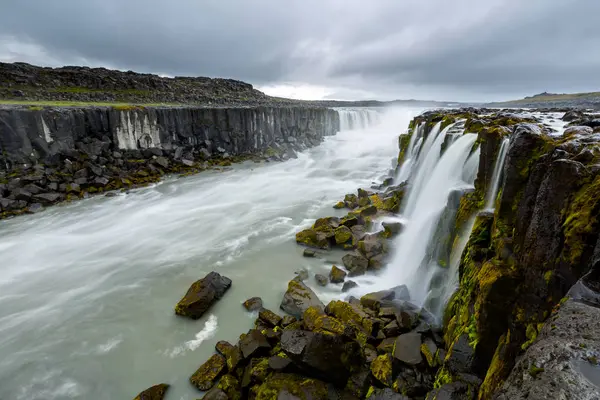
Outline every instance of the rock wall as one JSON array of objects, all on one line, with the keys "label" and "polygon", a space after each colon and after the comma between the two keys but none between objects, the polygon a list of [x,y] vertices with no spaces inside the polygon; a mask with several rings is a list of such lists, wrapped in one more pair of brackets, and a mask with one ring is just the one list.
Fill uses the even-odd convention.
[{"label": "rock wall", "polygon": [[122,107],[52,108],[26,107],[0,108],[0,216],[11,215],[45,205],[92,193],[124,188],[156,181],[166,173],[196,172],[212,165],[222,166],[251,157],[265,155],[275,159],[295,158],[295,152],[319,144],[325,136],[336,134],[339,129],[339,116],[336,110],[321,108],[293,107],[219,108],[167,107],[161,108],[128,106]]},{"label": "rock wall", "polygon": [[181,108],[107,107],[72,108],[29,108],[0,109],[0,142],[3,166],[44,161],[67,150],[81,149],[96,154],[100,147],[115,150],[127,150],[156,148],[164,150],[175,150],[179,148],[192,152],[203,149],[212,154],[216,152],[232,154],[257,153],[275,144],[303,144],[308,146],[318,144],[324,136],[335,134],[339,128],[339,116],[335,110],[315,108]]},{"label": "rock wall", "polygon": [[465,125],[468,132],[478,133],[481,152],[479,169],[474,191],[462,197],[457,219],[457,230],[464,221],[481,210],[500,144],[505,136],[511,138],[494,212],[479,213],[460,263],[460,286],[447,306],[444,318],[444,333],[447,355],[437,375],[436,386],[443,393],[453,393],[458,385],[471,387],[470,395],[456,398],[470,398],[475,391],[478,399],[491,399],[508,376],[518,358],[533,344],[553,309],[573,285],[598,262],[600,225],[597,217],[600,213],[600,133],[587,126],[572,126],[561,136],[553,136],[541,123],[530,116],[492,112],[484,116],[478,110],[461,110],[423,115],[412,124],[425,121],[429,128],[436,122],[449,123],[457,119],[466,119]]}]

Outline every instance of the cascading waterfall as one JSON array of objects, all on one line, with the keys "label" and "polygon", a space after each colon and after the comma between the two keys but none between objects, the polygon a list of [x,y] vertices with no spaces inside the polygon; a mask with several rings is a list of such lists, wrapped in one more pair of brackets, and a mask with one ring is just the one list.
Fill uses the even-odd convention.
[{"label": "cascading waterfall", "polygon": [[[428,255],[432,254],[431,248],[435,245],[436,231],[443,213],[447,207],[450,195],[453,191],[466,189],[473,186],[478,163],[474,161],[478,155],[472,153],[473,146],[477,138],[476,134],[464,134],[458,135],[456,131],[461,122],[449,126],[440,132],[440,123],[434,126],[422,146],[413,163],[413,171],[409,179],[409,191],[403,216],[406,223],[404,231],[397,239],[396,253],[384,277],[387,282],[402,282],[408,285],[413,301],[423,304],[428,296],[431,278],[441,269]],[[442,153],[442,144],[449,138],[450,142]],[[450,138],[446,137],[450,131],[453,131]],[[413,133],[419,135],[418,129]],[[415,144],[419,139],[415,138]]]},{"label": "cascading waterfall", "polygon": [[510,142],[510,138],[505,138],[502,142],[495,164],[493,173],[488,192],[486,196],[485,206],[484,210],[490,211],[494,209],[495,202],[497,194],[502,171],[508,148]]},{"label": "cascading waterfall", "polygon": [[366,129],[380,122],[381,118],[381,113],[379,110],[366,108],[360,109],[345,109],[341,108],[337,109],[340,119],[340,131],[356,130],[361,129]]},{"label": "cascading waterfall", "polygon": [[425,123],[421,123],[414,129],[414,133],[411,135],[408,148],[408,153],[402,165],[401,165],[395,180],[396,183],[401,183],[408,179],[412,171],[417,156],[423,143],[423,134],[425,127]]}]

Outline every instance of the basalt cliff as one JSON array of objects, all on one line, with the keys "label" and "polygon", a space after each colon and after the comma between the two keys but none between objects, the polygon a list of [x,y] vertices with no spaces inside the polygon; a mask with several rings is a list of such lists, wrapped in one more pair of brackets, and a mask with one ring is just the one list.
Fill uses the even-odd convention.
[{"label": "basalt cliff", "polygon": [[294,157],[297,151],[319,144],[325,136],[335,134],[339,129],[339,116],[336,111],[325,108],[297,107],[225,107],[218,108],[186,107],[147,107],[133,106],[111,107],[47,107],[11,106],[0,109],[0,216],[4,217],[29,212],[35,212],[46,206],[95,194],[130,188],[154,182],[171,173],[194,173],[210,168],[228,166],[235,162],[246,160],[279,160]]}]

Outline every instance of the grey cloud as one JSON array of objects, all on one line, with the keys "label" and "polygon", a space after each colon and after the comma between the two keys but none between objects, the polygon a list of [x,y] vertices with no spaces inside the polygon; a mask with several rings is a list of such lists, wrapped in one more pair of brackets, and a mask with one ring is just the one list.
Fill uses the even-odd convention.
[{"label": "grey cloud", "polygon": [[337,93],[367,93],[384,98],[420,98],[470,99],[519,96],[542,91],[567,91],[596,90],[600,85],[600,30],[596,26],[595,16],[600,15],[600,3],[596,0],[489,0],[485,1],[465,0],[381,0],[368,2],[359,0],[300,1],[258,0],[254,1],[230,0],[177,1],[151,0],[73,0],[28,2],[0,0],[0,36],[21,42],[38,44],[53,60],[88,60],[92,64],[174,75],[201,75],[231,77],[262,85],[293,82],[333,87]]}]

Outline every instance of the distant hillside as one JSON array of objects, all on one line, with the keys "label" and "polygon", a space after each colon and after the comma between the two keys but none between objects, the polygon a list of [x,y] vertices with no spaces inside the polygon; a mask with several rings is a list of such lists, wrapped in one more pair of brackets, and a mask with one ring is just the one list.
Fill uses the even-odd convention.
[{"label": "distant hillside", "polygon": [[523,98],[523,99],[492,103],[487,104],[487,106],[494,107],[519,107],[552,108],[556,107],[559,108],[573,107],[578,108],[585,108],[600,109],[600,92],[577,93],[567,94],[557,94],[544,92],[539,94]]},{"label": "distant hillside", "polygon": [[320,100],[306,101],[269,96],[256,89],[250,84],[236,80],[204,77],[178,77],[172,78],[134,72],[75,66],[56,68],[41,67],[23,63],[0,63],[0,104],[25,104],[65,106],[69,105],[78,106],[90,104],[100,105],[105,104],[175,105],[192,105],[216,107],[223,106],[290,106],[331,107],[380,107],[392,105],[423,107],[453,107],[461,104],[450,102],[410,100],[379,101],[375,100],[353,101]]}]

